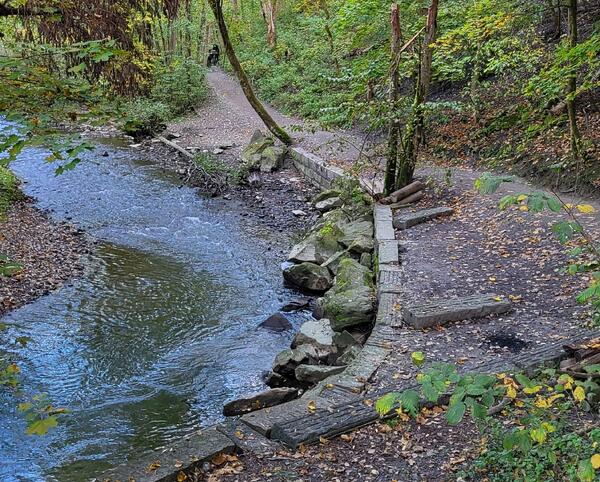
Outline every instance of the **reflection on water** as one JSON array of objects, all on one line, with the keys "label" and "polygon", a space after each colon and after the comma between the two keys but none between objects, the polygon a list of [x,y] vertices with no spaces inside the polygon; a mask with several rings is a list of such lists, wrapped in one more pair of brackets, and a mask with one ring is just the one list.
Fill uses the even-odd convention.
[{"label": "reflection on water", "polygon": [[56,218],[70,220],[101,240],[84,278],[3,318],[8,327],[3,339],[29,336],[33,340],[24,348],[11,344],[1,348],[12,353],[22,367],[25,392],[47,392],[53,403],[72,410],[60,426],[44,437],[30,437],[24,434],[24,420],[15,412],[15,398],[0,394],[0,479],[4,482],[38,480],[78,481],[91,479],[108,466],[125,461],[219,419],[223,401],[261,386],[260,373],[271,364],[275,353],[289,344],[288,337],[256,329],[256,325],[290,295],[281,285],[277,252],[288,244],[279,233],[270,240],[254,236],[239,224],[239,205],[203,199],[152,164],[136,162],[126,150],[108,146],[110,157],[100,157],[103,147],[75,170],[55,178],[41,151],[29,151],[12,167],[25,182],[25,191],[37,199],[41,208],[50,209]]}]

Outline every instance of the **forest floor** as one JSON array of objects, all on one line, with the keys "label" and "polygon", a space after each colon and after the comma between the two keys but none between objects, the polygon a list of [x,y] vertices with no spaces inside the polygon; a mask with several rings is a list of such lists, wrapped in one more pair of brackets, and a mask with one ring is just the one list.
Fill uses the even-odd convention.
[{"label": "forest floor", "polygon": [[[456,296],[491,291],[511,298],[516,309],[510,314],[468,323],[456,323],[439,330],[420,331],[398,328],[399,342],[369,385],[368,392],[374,397],[382,391],[399,389],[416,374],[410,359],[410,351],[421,350],[433,361],[445,361],[474,369],[485,360],[508,359],[518,352],[537,348],[585,330],[586,309],[575,302],[575,295],[589,282],[585,276],[571,277],[564,272],[569,257],[551,232],[551,224],[560,218],[561,214],[545,213],[533,214],[517,208],[500,211],[497,206],[500,198],[509,193],[531,192],[537,188],[521,180],[503,185],[495,195],[483,196],[476,193],[472,184],[482,173],[465,166],[421,166],[416,175],[428,184],[427,196],[417,208],[444,204],[456,209],[452,217],[396,233],[408,249],[403,258],[407,300],[440,296]],[[378,424],[360,429],[351,434],[294,452],[283,450],[261,456],[253,454],[230,458],[227,463],[204,475],[208,480],[265,481],[301,480],[320,481],[456,480],[458,470],[465,469],[480,452],[482,439],[474,424],[464,423],[457,427],[448,426],[438,412],[429,417],[392,427],[386,424]],[[168,128],[179,135],[177,142],[184,147],[210,150],[225,144],[234,143],[221,156],[237,159],[255,129],[262,128],[262,123],[248,104],[236,82],[221,71],[213,70],[207,77],[215,93],[207,104],[198,109],[197,114]],[[312,132],[302,121],[282,115],[269,108],[276,120],[286,126],[293,126],[299,145],[338,165],[350,167],[362,151],[362,140],[357,132]],[[600,236],[599,203],[564,195],[566,203],[594,205],[597,213],[576,215],[594,238]],[[275,175],[299,177],[292,169]]]}]

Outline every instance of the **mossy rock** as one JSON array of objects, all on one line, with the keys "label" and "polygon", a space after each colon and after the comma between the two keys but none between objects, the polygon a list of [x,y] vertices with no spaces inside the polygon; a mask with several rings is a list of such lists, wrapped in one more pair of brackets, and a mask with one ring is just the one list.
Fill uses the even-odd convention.
[{"label": "mossy rock", "polygon": [[300,264],[294,265],[284,270],[283,273],[285,280],[300,288],[315,292],[323,292],[329,289],[332,284],[332,277],[328,269],[313,263],[305,262]]},{"label": "mossy rock", "polygon": [[316,195],[312,198],[311,202],[314,206],[321,202],[331,198],[338,198],[342,195],[341,191],[334,189],[329,189],[331,190],[326,190]]},{"label": "mossy rock", "polygon": [[330,320],[331,326],[334,331],[341,331],[350,327],[356,326],[372,322],[374,317],[374,309],[375,295],[373,289],[367,286],[360,286],[337,293],[332,290],[327,293],[324,298],[324,316]]}]

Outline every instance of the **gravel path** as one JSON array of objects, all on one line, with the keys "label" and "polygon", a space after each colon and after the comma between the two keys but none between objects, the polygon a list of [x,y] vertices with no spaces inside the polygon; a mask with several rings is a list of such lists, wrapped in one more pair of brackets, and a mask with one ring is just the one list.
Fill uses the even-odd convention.
[{"label": "gravel path", "polygon": [[[211,89],[209,99],[196,109],[196,114],[169,126],[169,131],[182,135],[177,142],[182,146],[210,149],[229,143],[234,143],[233,153],[238,154],[248,142],[256,129],[266,130],[263,123],[248,102],[236,80],[218,68],[212,68],[207,75],[207,81]],[[314,129],[304,121],[281,114],[269,106],[265,106],[277,122],[286,127],[296,141],[296,145],[315,153],[331,161],[356,159],[363,141],[357,133],[346,131],[328,132]]]}]

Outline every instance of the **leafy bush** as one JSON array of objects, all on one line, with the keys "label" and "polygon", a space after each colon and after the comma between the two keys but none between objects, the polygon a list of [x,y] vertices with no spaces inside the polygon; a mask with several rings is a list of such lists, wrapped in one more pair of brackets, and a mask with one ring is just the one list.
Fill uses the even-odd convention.
[{"label": "leafy bush", "polygon": [[175,58],[168,66],[159,68],[155,77],[155,84],[151,92],[151,98],[164,104],[169,106],[172,115],[176,116],[190,111],[206,98],[208,90],[206,85],[204,68],[196,62],[190,59]]},{"label": "leafy bush", "polygon": [[167,66],[158,67],[155,77],[154,85],[149,96],[128,102],[125,107],[126,116],[122,129],[128,134],[138,138],[152,135],[165,129],[167,121],[191,110],[206,98],[208,90],[206,85],[204,68],[191,59],[176,58]]},{"label": "leafy bush", "polygon": [[4,167],[0,166],[0,217],[1,217],[13,201],[19,196],[18,185],[18,180],[14,174],[11,171]]},{"label": "leafy bush", "polygon": [[166,123],[171,117],[171,111],[168,105],[146,98],[140,98],[132,101],[127,104],[125,121],[122,128],[124,132],[135,137],[141,137],[150,136],[165,129]]}]

